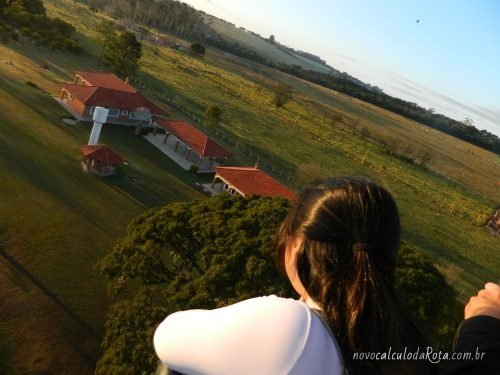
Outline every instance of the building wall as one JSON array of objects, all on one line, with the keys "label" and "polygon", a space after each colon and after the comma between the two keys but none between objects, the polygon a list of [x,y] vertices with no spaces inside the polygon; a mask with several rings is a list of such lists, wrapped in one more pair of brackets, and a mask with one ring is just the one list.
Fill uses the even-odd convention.
[{"label": "building wall", "polygon": [[83,117],[88,117],[89,115],[88,111],[89,111],[82,102],[77,99],[68,99],[67,102],[67,104],[79,114]]}]

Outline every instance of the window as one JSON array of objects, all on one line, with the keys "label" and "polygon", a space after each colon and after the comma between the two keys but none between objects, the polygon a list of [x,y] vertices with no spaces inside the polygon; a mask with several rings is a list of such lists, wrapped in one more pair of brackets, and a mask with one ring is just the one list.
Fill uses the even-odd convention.
[{"label": "window", "polygon": [[91,115],[94,114],[95,110],[95,106],[91,106],[90,109],[90,113]]},{"label": "window", "polygon": [[120,110],[118,109],[109,109],[108,116],[109,117],[118,117],[120,112]]},{"label": "window", "polygon": [[126,116],[128,115],[128,110],[122,110],[121,113],[121,115]]},{"label": "window", "polygon": [[[142,115],[143,116],[145,116],[141,113],[137,113],[139,112],[131,111],[130,114],[129,118],[132,119],[140,119]],[[151,118],[151,114],[146,114],[148,115],[144,118],[141,119],[143,120],[149,120]]]}]

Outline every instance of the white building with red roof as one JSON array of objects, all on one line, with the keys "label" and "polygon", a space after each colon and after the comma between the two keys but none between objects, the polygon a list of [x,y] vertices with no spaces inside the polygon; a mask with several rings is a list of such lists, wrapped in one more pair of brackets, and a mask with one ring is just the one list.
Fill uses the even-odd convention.
[{"label": "white building with red roof", "polygon": [[296,194],[290,190],[285,186],[260,169],[256,166],[254,167],[216,167],[213,181],[211,185],[212,191],[226,191],[233,195],[239,195],[244,197],[250,195],[258,195],[267,197],[278,196],[291,200],[296,200]]},{"label": "white building with red roof", "polygon": [[[219,145],[205,134],[190,124],[183,121],[173,120],[154,120],[155,130],[151,133],[146,138],[162,150],[176,162],[187,169],[195,165],[198,171],[213,171],[213,167],[219,165],[223,165],[232,154]],[[159,134],[159,130],[164,132]]]},{"label": "white building with red roof", "polygon": [[144,122],[151,123],[151,119],[155,117],[162,117],[168,114],[153,103],[126,82],[120,79],[112,73],[88,72],[76,72],[74,83],[66,83],[62,85],[61,92],[59,99],[66,107],[78,120],[91,121],[96,106],[105,108],[109,110],[107,123],[111,123],[131,125],[144,125]]}]

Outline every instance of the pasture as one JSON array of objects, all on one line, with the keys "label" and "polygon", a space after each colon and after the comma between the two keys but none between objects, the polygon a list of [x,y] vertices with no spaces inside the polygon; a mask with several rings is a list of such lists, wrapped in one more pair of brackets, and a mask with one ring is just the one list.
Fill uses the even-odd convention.
[{"label": "pasture", "polygon": [[298,65],[307,70],[317,71],[323,73],[328,73],[332,70],[326,66],[294,53],[282,50],[260,38],[246,31],[236,27],[224,21],[206,14],[205,22],[211,26],[216,33],[226,40],[233,43],[237,43],[242,47],[254,51],[259,55],[274,63],[282,63],[290,65]]}]

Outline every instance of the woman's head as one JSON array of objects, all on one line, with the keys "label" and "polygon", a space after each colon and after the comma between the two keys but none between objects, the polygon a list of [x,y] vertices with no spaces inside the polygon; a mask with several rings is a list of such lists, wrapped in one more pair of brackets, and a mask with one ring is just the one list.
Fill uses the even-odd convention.
[{"label": "woman's head", "polygon": [[[306,189],[301,195],[282,224],[276,238],[276,247],[279,267],[288,274],[295,289],[304,297],[300,289],[301,284],[306,293],[325,310],[333,329],[343,337],[352,350],[361,350],[383,345],[384,341],[372,336],[382,334],[383,321],[396,314],[391,293],[394,282],[394,270],[400,237],[400,226],[398,210],[392,197],[388,191],[369,180],[352,178],[331,178],[317,186]],[[362,333],[362,329],[371,331]]]}]

